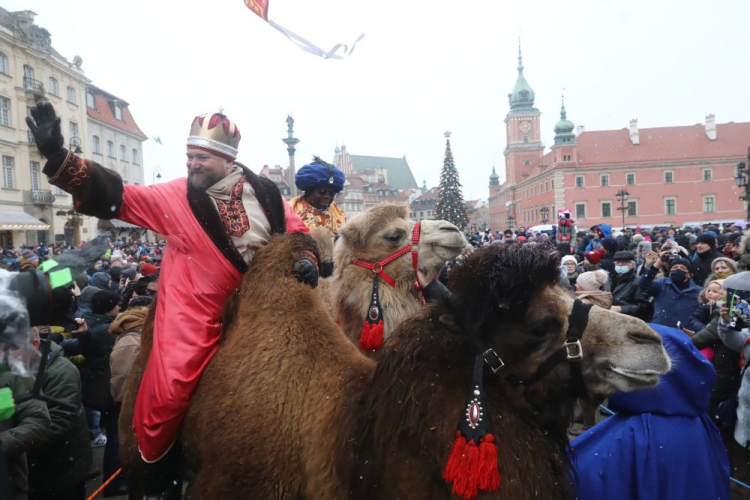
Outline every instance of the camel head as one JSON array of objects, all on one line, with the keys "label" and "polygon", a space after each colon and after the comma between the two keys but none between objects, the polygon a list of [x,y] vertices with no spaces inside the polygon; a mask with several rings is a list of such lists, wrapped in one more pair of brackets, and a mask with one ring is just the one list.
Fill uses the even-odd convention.
[{"label": "camel head", "polygon": [[[337,270],[348,264],[354,258],[372,262],[377,262],[411,243],[415,222],[409,219],[407,206],[398,204],[383,204],[375,207],[362,214],[353,217],[340,231],[341,241],[335,246],[334,255]],[[446,262],[455,258],[469,245],[457,227],[445,220],[421,221],[421,230],[419,254],[419,267],[429,275],[435,275]],[[408,273],[411,268],[411,259],[405,255],[401,267]],[[389,273],[395,266],[395,261],[387,269]]]},{"label": "camel head", "polygon": [[[502,246],[486,247],[474,253],[453,269],[451,276],[451,286],[463,315],[463,330],[479,332],[480,338],[502,358],[511,374],[522,380],[532,377],[543,362],[561,348],[566,339],[575,298],[559,286],[559,256],[547,246]],[[641,320],[594,306],[588,313],[588,321],[581,337],[582,355],[581,365],[584,382],[589,393],[609,395],[618,390],[629,391],[656,386],[660,377],[670,370],[671,362],[662,344],[661,337]],[[529,394],[544,394],[564,388],[571,380],[570,362],[564,361],[528,389]]]}]

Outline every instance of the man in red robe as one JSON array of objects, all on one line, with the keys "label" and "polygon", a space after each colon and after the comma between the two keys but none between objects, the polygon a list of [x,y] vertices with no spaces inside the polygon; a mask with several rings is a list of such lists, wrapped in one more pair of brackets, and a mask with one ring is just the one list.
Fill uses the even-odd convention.
[{"label": "man in red robe", "polygon": [[[195,117],[187,143],[187,177],[148,187],[124,184],[118,174],[63,148],[64,139],[60,131],[60,119],[49,102],[40,102],[33,108],[27,122],[40,151],[47,159],[44,171],[51,183],[73,195],[76,211],[103,219],[116,218],[157,232],[167,237],[168,241],[161,267],[159,296],[154,325],[152,349],[136,399],[134,428],[144,465],[146,498],[171,498],[170,488],[179,477],[179,452],[174,445],[192,393],[203,371],[218,349],[221,310],[226,299],[236,290],[256,251],[268,242],[273,234],[309,231],[283,198],[274,183],[258,176],[235,161],[240,134],[235,124],[222,114]],[[315,287],[318,277],[317,258],[312,254],[296,262],[291,270],[301,280]]]}]

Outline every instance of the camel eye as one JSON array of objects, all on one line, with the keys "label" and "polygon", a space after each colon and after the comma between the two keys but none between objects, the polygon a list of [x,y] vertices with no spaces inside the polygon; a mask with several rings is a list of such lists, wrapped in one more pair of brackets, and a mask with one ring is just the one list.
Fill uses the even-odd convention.
[{"label": "camel eye", "polygon": [[557,335],[560,331],[563,325],[559,318],[555,317],[549,317],[543,319],[539,322],[534,325],[530,330],[531,334],[536,337],[544,337],[550,335]]},{"label": "camel eye", "polygon": [[386,236],[386,238],[389,242],[393,243],[397,243],[401,240],[402,236],[401,234],[397,233],[395,234],[394,234]]}]

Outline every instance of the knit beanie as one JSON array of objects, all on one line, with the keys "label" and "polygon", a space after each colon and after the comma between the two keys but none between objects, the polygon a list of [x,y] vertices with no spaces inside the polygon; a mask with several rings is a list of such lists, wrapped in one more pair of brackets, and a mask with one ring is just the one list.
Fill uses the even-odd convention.
[{"label": "knit beanie", "polygon": [[141,273],[143,276],[147,276],[154,275],[158,273],[158,269],[155,265],[147,263],[146,263],[142,265],[141,269]]},{"label": "knit beanie", "polygon": [[607,283],[609,276],[608,272],[600,269],[600,270],[585,272],[579,275],[575,283],[580,286],[585,291],[598,291],[603,285]]},{"label": "knit beanie", "polygon": [[570,255],[567,255],[561,258],[561,264],[564,265],[567,263],[565,262],[573,262],[573,264],[578,265],[577,260],[574,256]]},{"label": "knit beanie", "polygon": [[585,253],[585,258],[592,264],[598,265],[601,260],[601,253],[597,251],[590,251]]},{"label": "knit beanie", "polygon": [[92,312],[95,314],[105,314],[114,308],[120,301],[120,295],[115,292],[107,290],[100,290],[92,297]]},{"label": "knit beanie", "polygon": [[715,237],[705,233],[703,233],[697,237],[697,243],[703,243],[709,245],[712,249],[715,248],[716,244],[716,239]]},{"label": "knit beanie", "polygon": [[693,273],[692,264],[688,259],[682,258],[678,258],[671,262],[670,268],[673,267],[678,264],[685,266],[691,274]]},{"label": "knit beanie", "polygon": [[109,283],[111,280],[111,276],[105,272],[101,271],[93,274],[91,281],[91,285],[100,289],[109,289]]},{"label": "knit beanie", "polygon": [[644,238],[641,234],[637,234],[633,236],[633,241],[637,243],[639,243],[644,240]]},{"label": "knit beanie", "polygon": [[713,273],[713,269],[717,262],[724,262],[731,269],[733,274],[737,272],[737,265],[735,261],[731,259],[724,257],[721,257],[714,259],[711,264],[711,269]]}]

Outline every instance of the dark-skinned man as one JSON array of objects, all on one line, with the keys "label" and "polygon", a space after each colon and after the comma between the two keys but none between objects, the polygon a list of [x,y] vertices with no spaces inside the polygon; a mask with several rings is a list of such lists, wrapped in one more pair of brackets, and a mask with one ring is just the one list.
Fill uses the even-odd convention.
[{"label": "dark-skinned man", "polygon": [[[117,173],[64,149],[65,142],[60,130],[60,119],[49,102],[41,102],[32,108],[27,123],[39,150],[48,160],[43,170],[52,184],[72,194],[76,211],[104,219],[116,218],[164,234],[168,240],[161,267],[159,296],[154,323],[153,346],[138,393],[135,409],[134,428],[144,467],[144,490],[146,499],[180,498],[174,490],[180,473],[179,429],[201,374],[218,349],[222,308],[226,299],[236,290],[257,250],[269,242],[272,234],[309,231],[282,197],[274,183],[258,176],[235,160],[241,135],[235,123],[221,113],[198,116],[193,120],[187,142],[187,177],[150,186],[124,184]],[[293,264],[289,272],[312,286],[318,285],[317,257],[309,252]]]}]

